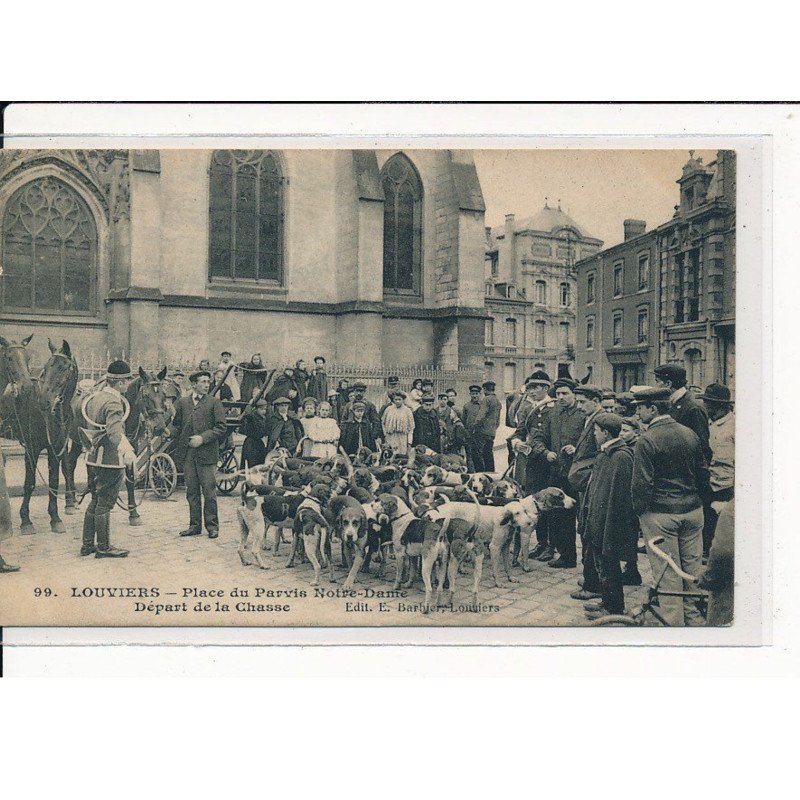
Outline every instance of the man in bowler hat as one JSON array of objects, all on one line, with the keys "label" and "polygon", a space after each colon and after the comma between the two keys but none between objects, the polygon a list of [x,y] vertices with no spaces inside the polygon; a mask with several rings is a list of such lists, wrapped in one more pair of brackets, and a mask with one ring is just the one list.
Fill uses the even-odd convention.
[{"label": "man in bowler hat", "polygon": [[709,428],[708,415],[702,403],[698,402],[694,394],[687,389],[687,378],[685,369],[678,364],[668,363],[657,367],[654,371],[656,387],[670,388],[670,405],[669,414],[678,422],[694,431],[700,440],[703,453],[708,463],[711,458],[711,451],[709,443]]},{"label": "man in bowler hat", "polygon": [[180,533],[181,537],[201,535],[203,522],[210,538],[215,539],[219,533],[219,525],[216,493],[215,472],[219,457],[219,443],[225,439],[227,432],[225,408],[217,397],[209,395],[211,377],[208,371],[202,370],[190,375],[191,393],[179,399],[170,431],[173,437],[178,437],[176,452],[184,459],[184,476],[190,515],[189,527]]}]

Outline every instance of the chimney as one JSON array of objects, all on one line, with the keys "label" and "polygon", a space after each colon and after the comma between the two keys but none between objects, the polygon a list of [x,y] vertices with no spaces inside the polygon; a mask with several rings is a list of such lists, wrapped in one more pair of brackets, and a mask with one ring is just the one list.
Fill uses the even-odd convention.
[{"label": "chimney", "polygon": [[646,223],[644,220],[630,219],[626,219],[623,224],[624,226],[624,240],[627,241],[643,234],[646,232]]},{"label": "chimney", "polygon": [[517,269],[517,257],[515,227],[515,214],[505,214],[505,238],[508,256],[507,266],[501,273],[504,280],[511,282],[516,281]]}]

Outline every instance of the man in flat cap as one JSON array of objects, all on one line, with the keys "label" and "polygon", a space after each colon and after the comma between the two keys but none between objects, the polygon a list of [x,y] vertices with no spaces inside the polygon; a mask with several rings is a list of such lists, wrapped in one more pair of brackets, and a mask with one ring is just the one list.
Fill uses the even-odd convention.
[{"label": "man in flat cap", "polygon": [[730,390],[727,386],[715,383],[709,385],[699,398],[704,402],[711,421],[709,429],[710,435],[709,443],[712,454],[709,470],[710,474],[709,492],[704,498],[704,511],[705,519],[703,535],[703,543],[704,555],[708,556],[713,538],[720,506],[734,498],[735,432],[735,418]]},{"label": "man in flat cap", "polygon": [[[670,414],[672,389],[668,387],[642,388],[634,392],[638,415],[647,428],[639,437],[635,445],[631,493],[633,508],[638,516],[654,576],[660,575],[665,564],[650,548],[649,541],[663,535],[665,542],[660,546],[682,570],[692,575],[699,575],[702,569],[702,541],[703,519],[702,497],[708,490],[708,469],[699,437],[690,428],[677,422]],[[659,601],[662,615],[669,626],[703,625],[702,617],[692,600],[662,595]],[[667,592],[682,592],[690,589],[674,571],[668,567],[660,585]]]},{"label": "man in flat cap", "polygon": [[373,428],[372,435],[375,440],[382,440],[381,418],[375,405],[366,398],[367,384],[363,381],[359,380],[354,383],[352,387],[352,398],[345,406],[343,410],[343,419],[352,418],[352,407],[356,401],[363,402],[365,406],[364,417]]},{"label": "man in flat cap", "polygon": [[586,603],[587,616],[591,619],[608,614],[624,614],[623,578],[619,563],[629,557],[632,542],[635,556],[635,545],[638,535],[639,523],[631,502],[631,486],[634,458],[632,449],[619,437],[624,420],[614,413],[602,412],[594,416],[592,427],[598,451],[585,499],[585,538],[591,542],[590,552],[594,560],[600,586],[600,603]]},{"label": "man in flat cap", "polygon": [[412,446],[423,445],[438,453],[442,453],[440,423],[439,414],[434,407],[435,399],[432,394],[423,394],[420,407],[413,412],[414,420],[414,426]]},{"label": "man in flat cap", "polygon": [[366,402],[357,399],[352,402],[351,415],[340,423],[341,434],[339,444],[350,457],[355,456],[363,446],[373,452],[378,452],[378,442],[374,434],[374,427],[366,417]]},{"label": "man in flat cap", "polygon": [[268,421],[269,431],[267,453],[277,447],[286,448],[293,457],[304,434],[303,425],[294,413],[290,412],[291,401],[288,397],[282,396],[275,399],[273,403],[273,413]]},{"label": "man in flat cap", "polygon": [[[575,392],[577,385],[571,378],[561,378],[555,381],[556,403],[541,430],[536,431],[531,438],[531,452],[545,459],[550,466],[550,485],[560,488],[573,498],[577,498],[577,491],[571,487],[568,477],[577,443],[584,429],[585,415],[577,406]],[[576,507],[570,509],[557,509],[549,512],[549,548],[538,557],[540,561],[548,560],[548,565],[554,568],[574,568],[577,563],[576,532]],[[554,550],[558,552],[558,557],[554,557]]]},{"label": "man in flat cap", "polygon": [[656,387],[670,388],[670,406],[669,413],[676,421],[694,431],[700,440],[703,453],[709,463],[711,458],[711,451],[709,443],[709,424],[706,409],[686,387],[687,379],[685,368],[677,364],[669,363],[657,367],[654,371]]},{"label": "man in flat cap", "polygon": [[586,384],[577,386],[575,390],[576,404],[585,416],[584,426],[575,446],[575,451],[568,476],[569,484],[578,494],[578,532],[582,543],[583,585],[571,594],[571,598],[586,601],[600,597],[601,588],[599,576],[596,569],[591,540],[585,536],[583,521],[586,492],[598,452],[598,447],[594,433],[594,420],[601,411],[600,403],[602,398],[602,392],[598,386]]},{"label": "man in flat cap", "polygon": [[494,440],[500,421],[501,405],[495,393],[496,385],[494,381],[489,380],[482,383],[483,396],[478,410],[472,422],[472,429],[467,428],[470,438],[474,443],[474,451],[480,451],[480,460],[482,464],[482,471],[493,473],[495,469],[494,456]]},{"label": "man in flat cap", "polygon": [[483,460],[482,444],[479,437],[474,432],[476,421],[481,410],[481,385],[472,383],[469,387],[470,400],[463,407],[462,418],[467,437],[466,448],[469,473],[485,471]]},{"label": "man in flat cap", "polygon": [[615,392],[610,389],[603,389],[600,402],[600,406],[603,411],[611,413],[617,413],[617,397]]},{"label": "man in flat cap", "polygon": [[132,378],[130,367],[125,361],[115,360],[108,365],[104,389],[93,394],[85,401],[84,412],[86,422],[90,423],[90,427],[82,430],[82,438],[88,446],[86,456],[89,489],[92,499],[85,513],[80,557],[94,554],[96,558],[110,557],[117,558],[128,556],[128,550],[113,547],[110,542],[110,514],[114,506],[125,475],[126,467],[133,466],[136,459],[135,451],[125,434],[124,424],[126,412],[123,396]]},{"label": "man in flat cap", "polygon": [[190,375],[191,393],[177,400],[175,413],[170,430],[173,437],[177,437],[176,452],[184,465],[184,476],[190,519],[188,528],[181,532],[180,536],[195,536],[201,534],[203,521],[209,538],[218,538],[219,528],[215,474],[219,456],[219,445],[227,436],[226,416],[223,404],[218,398],[209,394],[211,378],[209,371],[201,370]]}]

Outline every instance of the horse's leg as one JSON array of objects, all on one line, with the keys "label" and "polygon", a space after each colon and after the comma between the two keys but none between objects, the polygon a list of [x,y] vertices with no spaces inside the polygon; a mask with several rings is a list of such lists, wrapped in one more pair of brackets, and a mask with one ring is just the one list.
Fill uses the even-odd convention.
[{"label": "horse's leg", "polygon": [[30,513],[29,509],[31,497],[35,488],[35,468],[38,457],[38,452],[34,454],[33,449],[26,446],[24,455],[25,463],[25,477],[23,491],[23,500],[20,508],[21,528],[21,534],[25,535],[34,534],[36,531],[30,519]]},{"label": "horse's leg", "polygon": [[126,470],[124,479],[126,483],[127,487],[129,522],[130,526],[142,526],[142,521],[137,509],[135,493],[135,485],[136,481],[135,468],[132,470]]},{"label": "horse's leg", "polygon": [[50,448],[47,448],[48,466],[48,511],[50,518],[50,526],[52,531],[56,533],[66,533],[66,528],[58,513],[58,499],[60,460]]},{"label": "horse's leg", "polygon": [[63,454],[61,462],[61,468],[65,483],[65,515],[71,515],[77,513],[77,508],[75,484],[74,476],[78,457],[81,451],[80,445],[70,441]]}]

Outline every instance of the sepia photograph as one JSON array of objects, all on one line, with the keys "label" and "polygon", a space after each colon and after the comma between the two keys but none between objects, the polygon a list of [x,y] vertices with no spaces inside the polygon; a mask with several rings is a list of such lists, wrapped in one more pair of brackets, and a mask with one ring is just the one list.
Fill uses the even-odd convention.
[{"label": "sepia photograph", "polygon": [[734,625],[736,373],[737,159],[736,149],[632,149],[392,148],[382,149],[1,149],[0,161],[0,626],[466,627],[720,627]]}]

